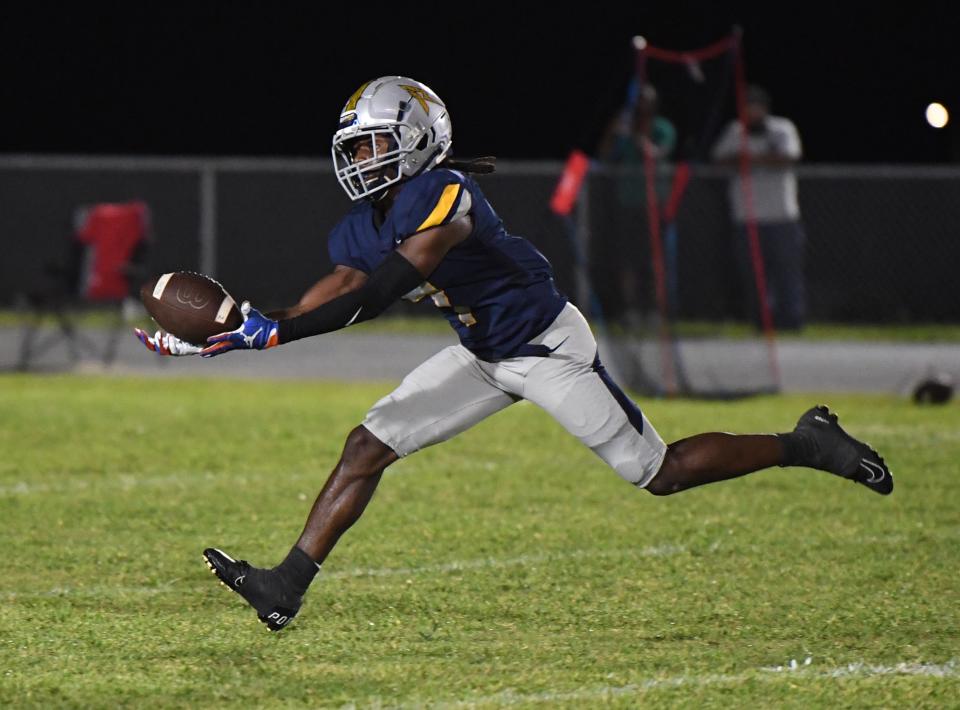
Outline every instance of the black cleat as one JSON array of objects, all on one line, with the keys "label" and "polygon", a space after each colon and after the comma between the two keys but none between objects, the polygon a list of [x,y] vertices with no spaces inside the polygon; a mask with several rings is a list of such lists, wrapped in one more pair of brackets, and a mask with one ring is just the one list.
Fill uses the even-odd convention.
[{"label": "black cleat", "polygon": [[217,576],[222,584],[240,595],[257,611],[259,620],[265,624],[271,631],[280,631],[291,621],[298,612],[302,603],[302,596],[290,591],[276,572],[254,567],[243,560],[237,561],[218,549],[209,548],[203,551],[203,558],[211,572]]},{"label": "black cleat", "polygon": [[850,436],[838,425],[838,417],[823,405],[818,405],[805,413],[799,420],[794,432],[804,438],[808,444],[807,449],[810,459],[805,465],[838,475],[864,485],[882,495],[889,495],[893,489],[893,480],[891,472],[880,455],[868,445]]}]

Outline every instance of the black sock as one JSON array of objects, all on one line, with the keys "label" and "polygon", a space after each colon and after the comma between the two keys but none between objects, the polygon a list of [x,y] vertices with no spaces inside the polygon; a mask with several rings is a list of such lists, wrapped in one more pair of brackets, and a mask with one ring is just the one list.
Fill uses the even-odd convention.
[{"label": "black sock", "polygon": [[298,547],[294,546],[281,564],[274,568],[298,595],[304,594],[319,570],[318,566],[310,556]]},{"label": "black sock", "polygon": [[796,432],[789,432],[775,435],[780,439],[783,450],[783,459],[779,465],[780,467],[799,466],[809,466],[815,452],[815,444],[810,439]]}]

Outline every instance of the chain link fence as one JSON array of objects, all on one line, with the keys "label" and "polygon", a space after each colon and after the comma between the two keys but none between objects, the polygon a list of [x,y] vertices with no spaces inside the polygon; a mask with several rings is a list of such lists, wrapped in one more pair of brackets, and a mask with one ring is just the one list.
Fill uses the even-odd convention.
[{"label": "chain link fence", "polygon": [[[793,264],[806,286],[807,321],[861,323],[960,322],[960,169],[920,167],[803,166],[798,169],[801,221],[805,239],[802,263]],[[678,321],[749,320],[755,289],[751,276],[745,280],[737,263],[738,235],[727,204],[727,173],[715,167],[696,167],[676,219],[676,231],[671,245],[669,231],[662,226],[671,316]],[[589,182],[590,272],[604,311],[615,318],[630,307],[644,314],[655,308],[646,207],[625,207],[617,189],[630,175],[595,171]]]},{"label": "chain link fence", "polygon": [[[70,244],[72,212],[81,204],[142,199],[152,210],[154,236],[148,259],[151,270],[195,269],[216,275],[234,293],[269,308],[289,304],[330,268],[325,236],[349,206],[326,161],[298,160],[123,158],[8,156],[0,158],[0,236],[5,252],[0,264],[0,304],[9,304],[43,278],[44,264],[59,257]],[[806,241],[802,268],[808,303],[808,321],[872,323],[960,322],[960,168],[847,166],[802,166],[798,169],[800,202]],[[649,240],[643,208],[624,210],[617,200],[616,176],[597,169],[588,180],[579,219],[566,224],[546,207],[562,168],[559,163],[503,163],[495,175],[479,178],[485,192],[511,232],[531,239],[555,265],[559,286],[587,312],[597,309],[584,301],[593,293],[604,311],[616,315],[620,299],[642,314],[652,308]],[[676,234],[666,251],[672,316],[679,321],[714,322],[747,318],[743,282],[737,275],[734,234],[726,199],[726,174],[713,167],[696,168],[676,221]],[[578,253],[586,255],[587,264],[578,264]]]}]

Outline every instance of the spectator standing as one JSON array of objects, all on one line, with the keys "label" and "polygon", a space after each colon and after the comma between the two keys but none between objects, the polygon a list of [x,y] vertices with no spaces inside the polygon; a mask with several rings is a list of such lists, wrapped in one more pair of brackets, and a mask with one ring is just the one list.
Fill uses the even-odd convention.
[{"label": "spectator standing", "polygon": [[650,281],[649,237],[645,172],[645,160],[648,155],[655,161],[655,188],[658,206],[666,200],[670,186],[667,162],[676,145],[676,131],[670,120],[660,114],[657,91],[651,84],[642,86],[633,109],[628,106],[613,118],[599,147],[598,156],[601,161],[616,168],[615,204],[610,211],[608,236],[604,240],[599,257],[602,273],[599,283],[608,285],[601,296],[606,316],[635,325],[641,313],[652,309],[652,286],[641,288],[642,284]]},{"label": "spectator standing", "polygon": [[[805,315],[804,255],[805,237],[800,217],[795,166],[802,156],[801,140],[795,125],[789,118],[770,114],[770,97],[761,87],[751,86],[747,88],[745,133],[736,119],[728,125],[713,148],[713,159],[718,163],[737,166],[743,139],[750,158],[754,218],[757,222],[766,281],[767,296],[775,327],[779,329],[796,330],[803,326]],[[737,173],[730,176],[729,197],[736,233],[736,252],[742,291],[749,315],[759,324],[760,320],[754,271],[750,255],[747,222],[751,214],[747,207],[741,176]]]}]

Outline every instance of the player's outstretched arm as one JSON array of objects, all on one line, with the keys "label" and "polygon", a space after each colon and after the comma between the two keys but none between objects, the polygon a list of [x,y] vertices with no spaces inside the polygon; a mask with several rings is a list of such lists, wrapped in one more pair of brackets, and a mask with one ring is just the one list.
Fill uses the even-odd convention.
[{"label": "player's outstretched arm", "polygon": [[319,281],[305,293],[297,305],[266,315],[255,309],[246,301],[240,306],[244,320],[241,326],[235,330],[208,337],[208,345],[199,353],[204,357],[212,357],[238,349],[267,349],[278,345],[278,322],[281,318],[295,316],[313,309],[342,295],[361,288],[367,277],[363,272],[346,266],[338,266],[333,272]]},{"label": "player's outstretched arm", "polygon": [[472,230],[472,223],[468,215],[447,224],[427,229],[408,238],[377,267],[359,289],[340,296],[312,310],[292,318],[280,320],[278,324],[278,343],[283,343],[336,330],[374,318],[404,295],[419,286],[436,268],[445,255],[453,246],[467,238]]},{"label": "player's outstretched arm", "polygon": [[296,305],[270,312],[266,314],[269,318],[278,321],[295,317],[315,309],[333,299],[361,288],[367,280],[367,276],[363,271],[342,265],[337,265],[332,273],[325,276],[307,290]]},{"label": "player's outstretched arm", "polygon": [[235,349],[265,348],[271,346],[269,334],[276,327],[275,322],[281,319],[294,317],[315,308],[337,297],[361,287],[367,279],[366,274],[359,270],[340,265],[307,290],[296,305],[263,315],[247,303],[242,326],[235,331],[218,334],[212,342],[215,348],[194,345],[161,330],[152,335],[139,328],[135,328],[135,334],[147,349],[161,356],[215,355]]}]

